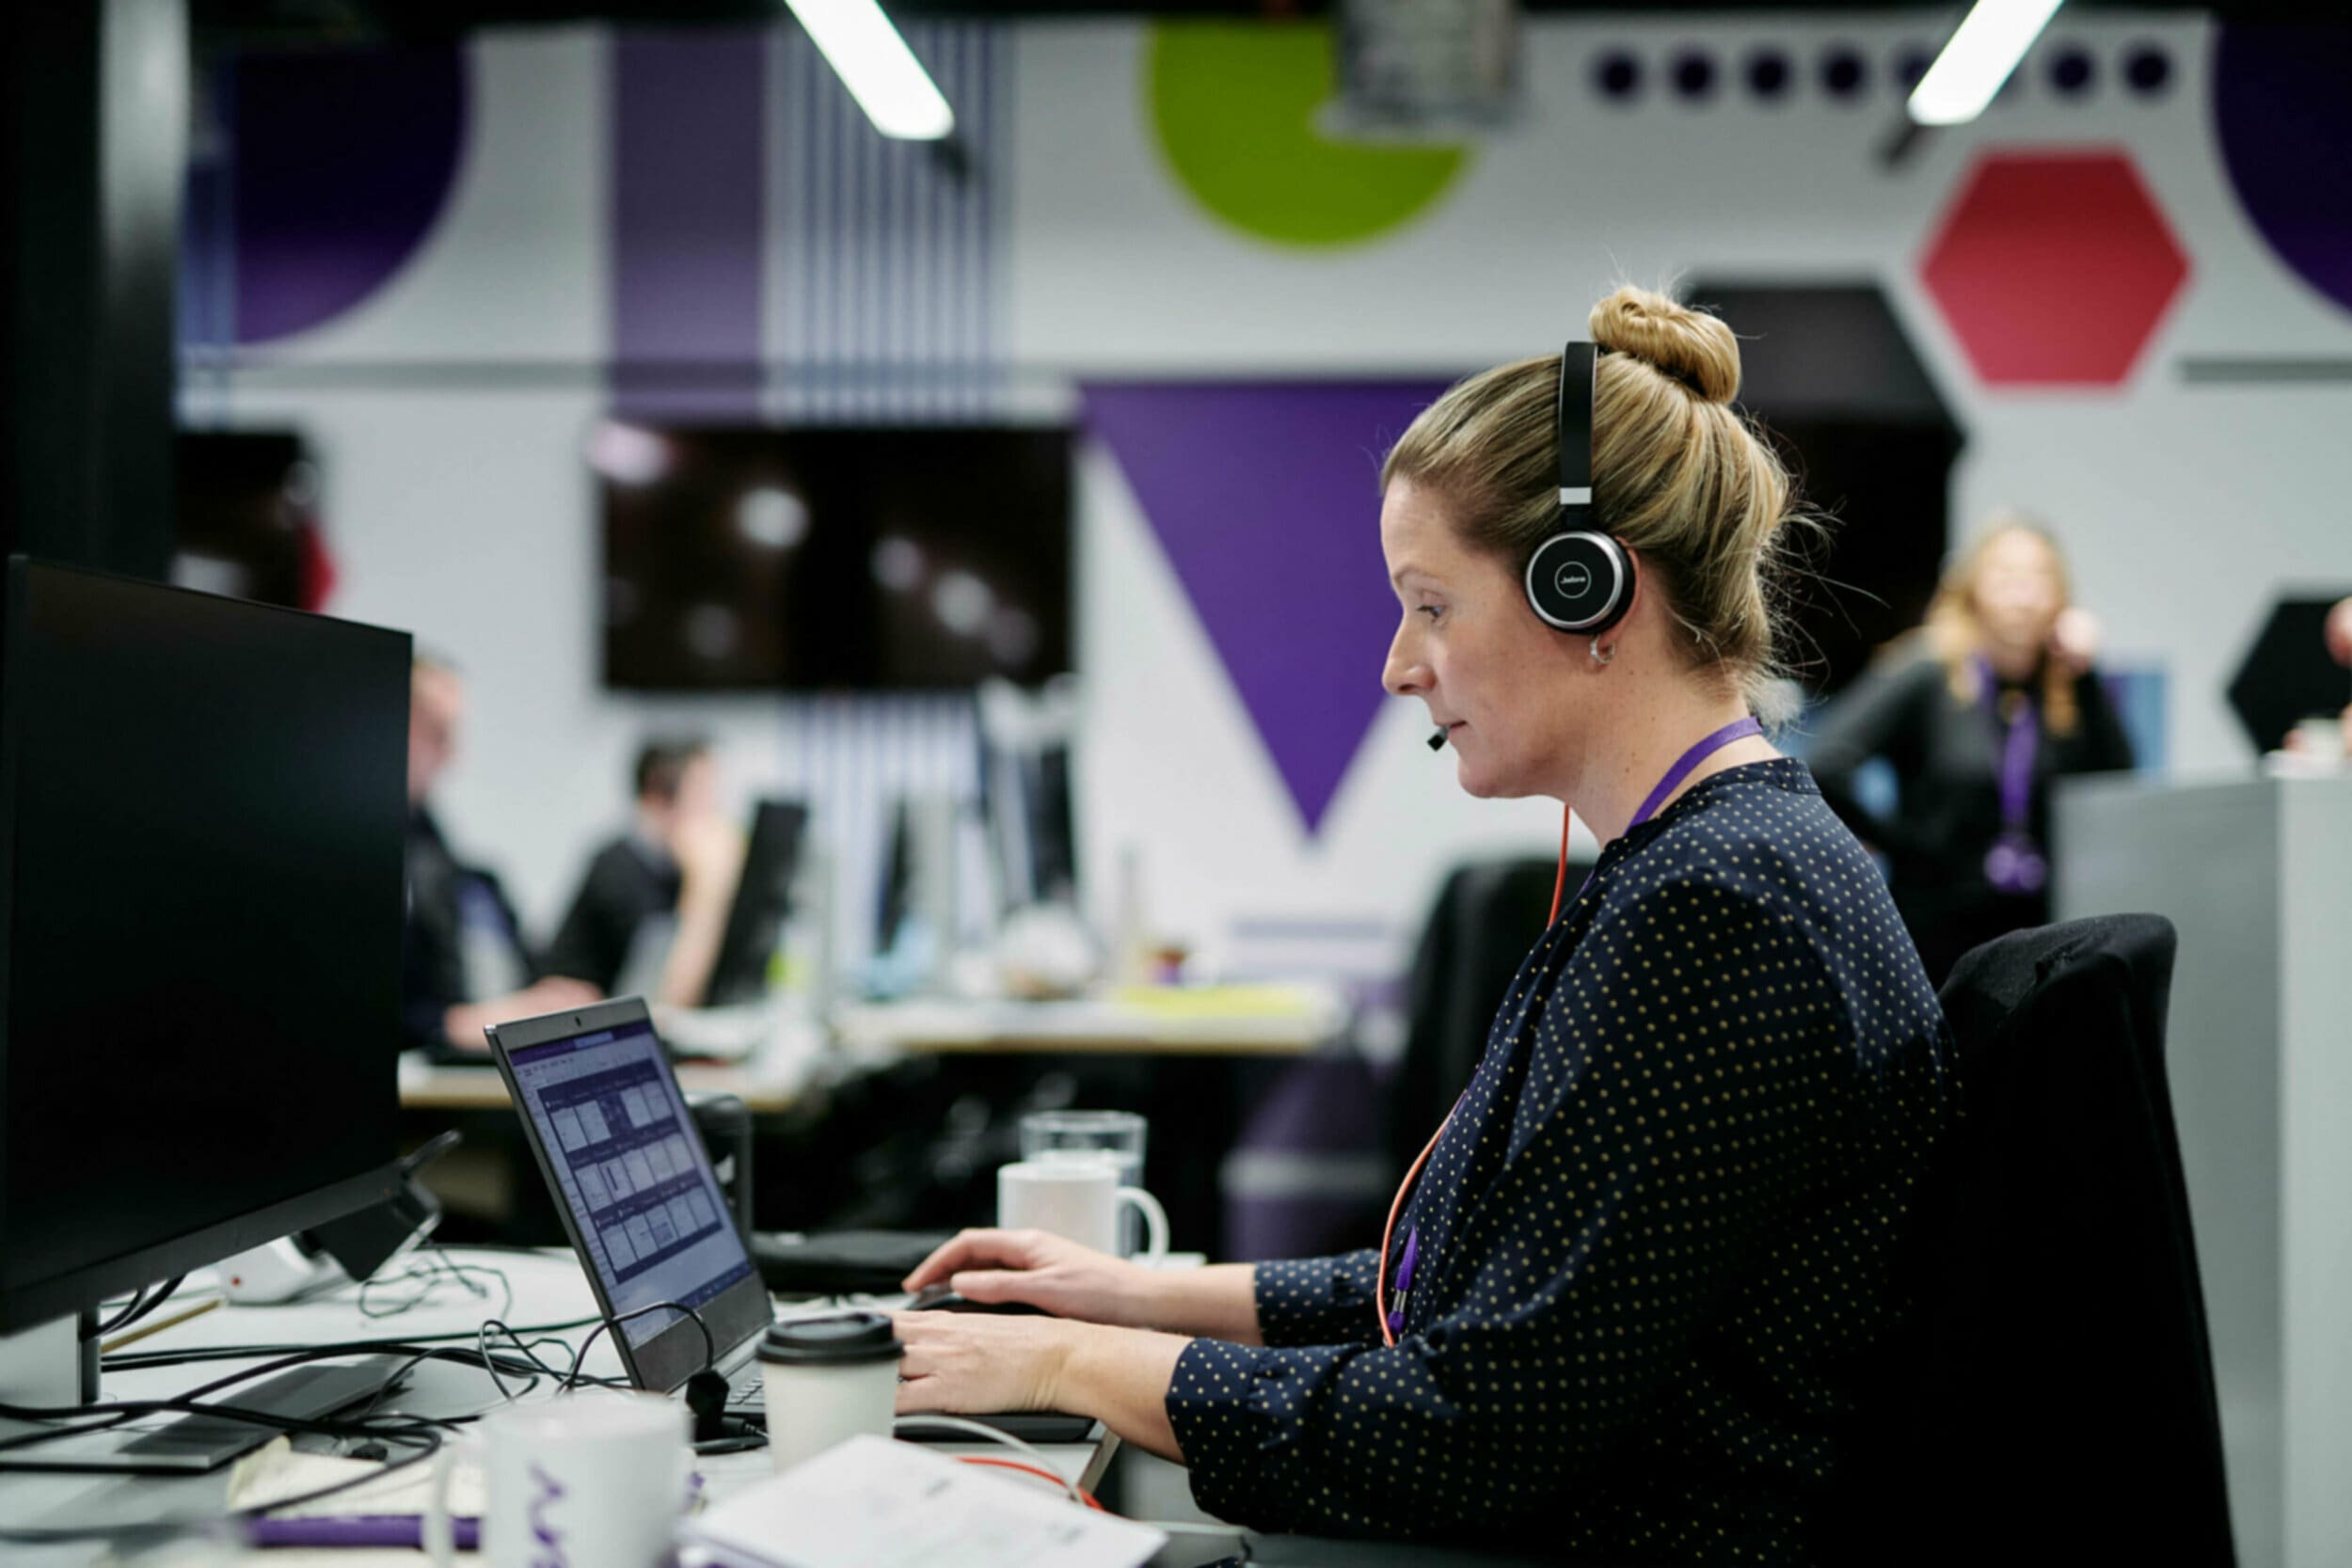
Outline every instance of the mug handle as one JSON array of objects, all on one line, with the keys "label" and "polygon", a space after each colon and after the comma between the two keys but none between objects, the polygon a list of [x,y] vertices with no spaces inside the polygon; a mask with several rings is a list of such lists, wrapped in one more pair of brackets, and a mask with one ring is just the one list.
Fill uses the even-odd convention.
[{"label": "mug handle", "polygon": [[435,1568],[454,1568],[454,1529],[449,1504],[450,1481],[461,1444],[446,1441],[434,1454],[430,1464],[425,1502],[420,1517],[420,1543]]},{"label": "mug handle", "polygon": [[1164,1208],[1152,1195],[1141,1188],[1123,1186],[1118,1189],[1117,1197],[1121,1202],[1134,1204],[1143,1215],[1147,1233],[1146,1244],[1141,1256],[1145,1260],[1158,1259],[1166,1255],[1168,1242],[1168,1228]]}]

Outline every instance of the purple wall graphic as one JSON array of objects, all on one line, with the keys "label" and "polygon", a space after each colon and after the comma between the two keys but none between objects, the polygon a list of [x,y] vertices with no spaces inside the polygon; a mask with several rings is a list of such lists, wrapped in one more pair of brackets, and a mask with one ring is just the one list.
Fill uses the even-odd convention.
[{"label": "purple wall graphic", "polygon": [[618,31],[612,44],[612,385],[615,405],[627,413],[755,416],[761,382],[766,32],[759,29],[703,29],[689,33]]},{"label": "purple wall graphic", "polygon": [[190,173],[183,302],[193,308],[183,341],[219,347],[272,341],[318,326],[374,293],[412,258],[447,206],[465,144],[468,117],[468,73],[459,49],[448,47],[240,55],[207,77],[208,103]]},{"label": "purple wall graphic", "polygon": [[1119,462],[1311,833],[1315,832],[1383,699],[1379,672],[1399,614],[1379,550],[1377,474],[1386,449],[1445,384],[1428,383],[1090,384],[1085,388],[1086,419]]},{"label": "purple wall graphic", "polygon": [[2352,162],[2343,155],[2352,139],[2352,24],[2225,24],[2214,53],[2213,103],[2218,139],[2229,177],[2250,220],[2280,260],[2342,308],[2352,309]]}]

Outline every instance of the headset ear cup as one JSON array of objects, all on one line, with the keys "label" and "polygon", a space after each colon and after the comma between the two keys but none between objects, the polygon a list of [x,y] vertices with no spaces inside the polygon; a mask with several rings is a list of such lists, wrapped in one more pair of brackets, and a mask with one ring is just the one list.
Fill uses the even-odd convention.
[{"label": "headset ear cup", "polygon": [[1557,630],[1582,635],[1597,635],[1615,625],[1629,610],[1634,595],[1634,565],[1629,553],[1610,535],[1575,530],[1555,534],[1542,542],[1530,559],[1524,579],[1525,594],[1537,616]]}]

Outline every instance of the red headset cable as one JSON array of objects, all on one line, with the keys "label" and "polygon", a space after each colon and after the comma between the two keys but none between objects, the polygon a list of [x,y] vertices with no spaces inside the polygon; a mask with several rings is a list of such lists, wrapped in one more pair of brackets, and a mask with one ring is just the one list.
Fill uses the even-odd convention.
[{"label": "red headset cable", "polygon": [[[1390,1325],[1386,1298],[1389,1250],[1392,1241],[1394,1225],[1417,1178],[1451,1121],[1452,1110],[1406,1174],[1393,1199],[1384,1228],[1375,1280],[1375,1307],[1384,1345],[1394,1347],[1396,1335]],[[1564,899],[1565,875],[1568,863],[1571,812],[1564,806],[1561,847],[1550,912],[1546,927],[1556,921]]]},{"label": "red headset cable", "polygon": [[1547,927],[1557,920],[1564,898],[1565,881],[1569,857],[1570,826],[1572,818],[1572,810],[1564,805],[1560,852],[1550,911],[1547,921]]},{"label": "red headset cable", "polygon": [[975,1455],[957,1456],[964,1464],[1012,1470],[1048,1481],[1066,1492],[1073,1489],[1088,1508],[1099,1512],[1108,1513],[1093,1495],[1082,1487],[1073,1487],[1061,1477],[1044,1468],[1019,1461]]}]

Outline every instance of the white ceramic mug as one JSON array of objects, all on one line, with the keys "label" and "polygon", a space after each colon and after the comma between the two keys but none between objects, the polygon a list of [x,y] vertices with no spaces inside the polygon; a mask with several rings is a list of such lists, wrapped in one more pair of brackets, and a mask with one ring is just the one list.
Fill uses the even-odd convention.
[{"label": "white ceramic mug", "polygon": [[479,1456],[485,1493],[480,1560],[495,1568],[658,1568],[673,1548],[673,1532],[686,1507],[691,1468],[689,1414],[681,1402],[646,1395],[600,1391],[502,1407],[483,1418],[473,1438],[444,1447],[437,1456],[421,1532],[424,1545],[438,1568],[453,1564],[453,1536],[448,1504],[449,1475],[458,1456]]},{"label": "white ceramic mug", "polygon": [[1133,1205],[1142,1213],[1148,1236],[1140,1257],[1149,1260],[1164,1256],[1168,1247],[1168,1222],[1161,1203],[1144,1189],[1120,1184],[1118,1164],[1112,1158],[1083,1158],[1065,1151],[1046,1160],[1018,1162],[1000,1166],[998,1173],[998,1224],[1001,1228],[1039,1228],[1115,1256],[1119,1250],[1119,1219],[1121,1204]]},{"label": "white ceramic mug", "polygon": [[[1021,1159],[1029,1161],[1094,1156],[1114,1159],[1122,1185],[1142,1187],[1148,1124],[1142,1116],[1129,1112],[1063,1109],[1027,1113],[1020,1120]],[[1119,1255],[1131,1257],[1142,1250],[1143,1231],[1139,1212],[1120,1214]]]}]

